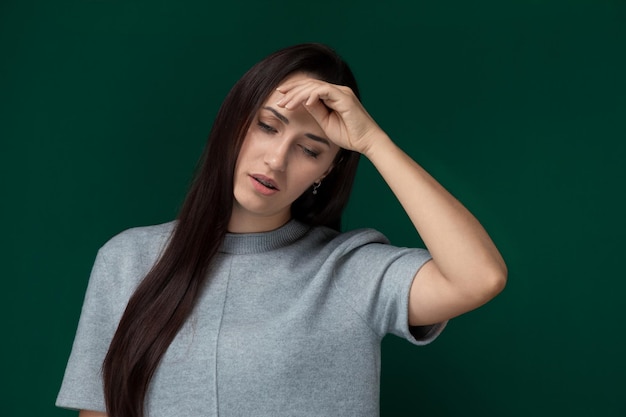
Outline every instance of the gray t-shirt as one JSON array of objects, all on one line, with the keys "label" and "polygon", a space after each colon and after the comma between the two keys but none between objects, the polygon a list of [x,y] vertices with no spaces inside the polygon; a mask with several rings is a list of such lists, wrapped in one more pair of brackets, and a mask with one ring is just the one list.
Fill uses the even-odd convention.
[{"label": "gray t-shirt", "polygon": [[[445,322],[422,331],[416,340],[408,325],[408,300],[410,286],[416,271],[431,258],[426,250],[393,247],[380,232],[368,229],[341,233],[322,227],[312,228],[294,220],[275,231],[252,234],[228,234],[210,269],[210,277],[192,314],[172,343],[161,361],[148,392],[146,407],[148,417],[243,416],[349,416],[368,417],[379,416],[380,340],[389,332],[418,345],[429,343],[443,330]],[[61,407],[105,411],[101,374],[101,366],[118,322],[132,293],[160,255],[174,226],[172,222],[161,225],[130,229],[113,238],[100,249],[93,268],[71,354],[56,405]]]}]

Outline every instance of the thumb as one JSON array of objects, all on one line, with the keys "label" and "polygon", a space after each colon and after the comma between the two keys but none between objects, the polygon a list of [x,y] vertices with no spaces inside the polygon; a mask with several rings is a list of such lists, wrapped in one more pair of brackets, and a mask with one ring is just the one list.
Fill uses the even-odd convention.
[{"label": "thumb", "polygon": [[302,105],[305,109],[316,121],[325,131],[326,129],[329,115],[332,110],[327,107],[321,100],[315,100],[311,103],[304,102]]}]

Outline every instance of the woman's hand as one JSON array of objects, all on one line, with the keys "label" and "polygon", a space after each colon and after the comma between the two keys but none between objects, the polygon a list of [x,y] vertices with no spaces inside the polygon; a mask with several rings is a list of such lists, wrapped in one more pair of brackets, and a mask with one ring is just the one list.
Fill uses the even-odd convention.
[{"label": "woman's hand", "polygon": [[287,81],[276,89],[285,95],[277,102],[278,106],[291,110],[301,105],[314,117],[329,138],[340,147],[366,154],[377,137],[384,133],[373,119],[367,112],[353,92],[349,87],[336,85],[311,78],[305,78],[292,81]]}]

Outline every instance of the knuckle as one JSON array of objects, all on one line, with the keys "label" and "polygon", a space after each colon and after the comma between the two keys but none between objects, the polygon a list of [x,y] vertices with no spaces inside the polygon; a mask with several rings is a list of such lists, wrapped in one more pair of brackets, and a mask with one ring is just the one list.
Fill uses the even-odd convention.
[{"label": "knuckle", "polygon": [[343,91],[347,93],[352,94],[353,92],[353,90],[348,86],[340,86],[339,88]]}]

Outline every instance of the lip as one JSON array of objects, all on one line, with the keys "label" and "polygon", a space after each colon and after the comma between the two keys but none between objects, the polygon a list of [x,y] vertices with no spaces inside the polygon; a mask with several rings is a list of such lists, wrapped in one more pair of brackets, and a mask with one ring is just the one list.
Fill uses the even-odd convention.
[{"label": "lip", "polygon": [[[264,195],[270,195],[274,194],[280,190],[277,185],[276,181],[271,178],[261,174],[249,174],[249,177],[255,189]],[[259,182],[262,181],[271,185],[274,189],[269,188]]]}]

